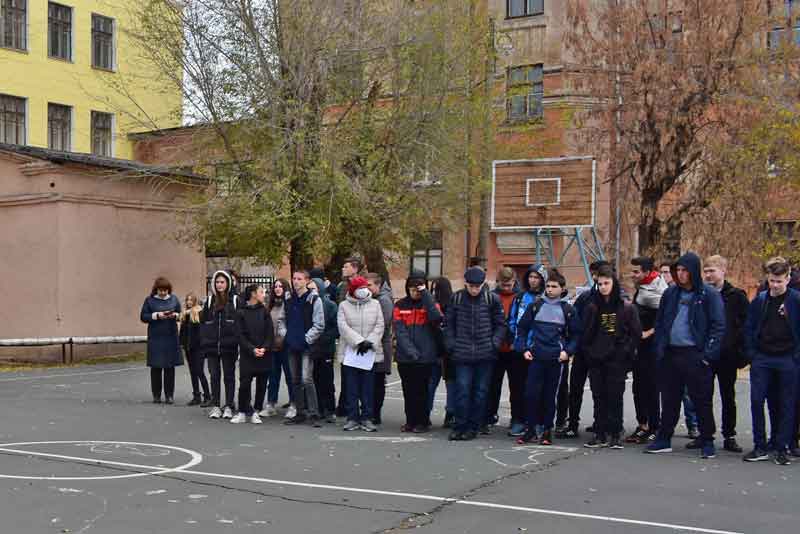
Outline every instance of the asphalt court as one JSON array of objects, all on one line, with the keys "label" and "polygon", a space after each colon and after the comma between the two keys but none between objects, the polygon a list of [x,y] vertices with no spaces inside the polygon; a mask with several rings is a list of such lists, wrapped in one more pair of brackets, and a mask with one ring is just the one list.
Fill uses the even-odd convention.
[{"label": "asphalt court", "polygon": [[[149,403],[149,378],[146,368],[128,364],[0,375],[0,399],[5,409],[0,435],[0,532],[112,532],[253,532],[344,533],[401,532],[412,529],[423,532],[498,532],[613,533],[705,532],[709,533],[794,532],[800,522],[797,465],[744,464],[739,455],[721,452],[715,460],[705,461],[683,447],[687,439],[675,438],[676,453],[656,457],[642,454],[638,446],[619,451],[583,449],[581,440],[557,440],[554,447],[517,446],[499,425],[491,436],[465,443],[447,443],[444,429],[425,435],[402,434],[402,396],[396,373],[390,379],[382,429],[376,434],[342,432],[340,424],[320,428],[283,426],[280,418],[266,419],[262,426],[208,420],[201,409],[182,406],[189,388],[185,369],[178,370],[178,406],[157,406]],[[738,381],[740,443],[750,447],[748,382]],[[444,386],[440,388],[433,419],[438,423],[443,418]],[[626,392],[626,421],[633,421],[632,401]],[[507,422],[507,406],[501,412],[501,425]],[[588,393],[583,416],[591,407]]]}]

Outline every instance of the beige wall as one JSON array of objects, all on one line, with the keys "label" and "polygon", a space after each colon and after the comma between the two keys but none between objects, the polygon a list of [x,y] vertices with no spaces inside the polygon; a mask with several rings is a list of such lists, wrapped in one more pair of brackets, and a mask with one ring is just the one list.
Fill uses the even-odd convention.
[{"label": "beige wall", "polygon": [[181,300],[187,291],[204,293],[205,263],[203,251],[175,243],[170,234],[176,223],[175,208],[184,187],[175,185],[161,189],[146,181],[128,181],[116,176],[90,174],[97,169],[71,169],[36,161],[34,167],[0,153],[0,268],[5,306],[0,307],[0,338],[79,336],[143,335],[147,329],[139,320],[139,310],[157,275],[167,276]]}]

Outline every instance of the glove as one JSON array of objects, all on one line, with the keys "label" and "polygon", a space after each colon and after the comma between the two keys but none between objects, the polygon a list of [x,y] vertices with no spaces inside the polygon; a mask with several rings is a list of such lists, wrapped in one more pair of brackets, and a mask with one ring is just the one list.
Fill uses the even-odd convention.
[{"label": "glove", "polygon": [[357,345],[357,354],[362,355],[364,354],[373,348],[373,344],[369,342],[365,340],[366,341],[363,341]]}]

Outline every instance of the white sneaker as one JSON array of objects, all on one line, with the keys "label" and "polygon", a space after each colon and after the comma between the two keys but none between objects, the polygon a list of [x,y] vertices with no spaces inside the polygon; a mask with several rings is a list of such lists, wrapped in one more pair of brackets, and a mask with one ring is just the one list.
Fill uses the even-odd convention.
[{"label": "white sneaker", "polygon": [[268,404],[264,409],[259,412],[260,417],[272,417],[276,415],[277,415],[277,410],[274,404]]},{"label": "white sneaker", "polygon": [[294,419],[297,415],[297,410],[294,404],[291,404],[285,415],[285,418],[290,419]]},{"label": "white sneaker", "polygon": [[243,423],[247,422],[247,417],[244,413],[240,412],[234,416],[230,419],[230,423],[237,424]]},{"label": "white sneaker", "polygon": [[208,415],[209,418],[214,419],[218,419],[222,417],[222,412],[219,407],[214,406],[210,411]]},{"label": "white sneaker", "polygon": [[250,422],[253,424],[262,424],[263,422],[261,418],[258,413],[253,413],[253,414],[250,418]]},{"label": "white sneaker", "polygon": [[231,419],[234,415],[230,407],[226,406],[221,416],[225,419]]}]

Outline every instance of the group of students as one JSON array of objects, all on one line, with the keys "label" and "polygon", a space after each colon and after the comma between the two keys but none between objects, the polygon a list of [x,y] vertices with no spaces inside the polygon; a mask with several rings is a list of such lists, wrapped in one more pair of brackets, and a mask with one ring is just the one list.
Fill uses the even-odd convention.
[{"label": "group of students", "polygon": [[[180,365],[180,344],[187,354],[194,396],[190,404],[210,408],[209,417],[239,423],[276,415],[281,371],[290,385],[285,424],[335,422],[337,414],[346,418],[343,430],[375,432],[380,425],[387,377],[395,361],[401,379],[405,414],[404,432],[428,433],[435,392],[443,377],[447,387],[445,424],[451,441],[467,441],[491,432],[498,419],[503,380],[508,376],[511,416],[509,434],[520,443],[552,444],[554,439],[579,438],[580,414],[586,381],[590,383],[594,420],[585,447],[621,449],[624,443],[643,445],[646,453],[671,453],[673,435],[684,403],[690,440],[686,448],[699,449],[703,458],[715,458],[713,395],[716,379],[721,394],[723,447],[729,452],[744,452],[736,440],[736,382],[738,370],[749,364],[754,445],[744,461],[772,460],[783,466],[800,453],[798,420],[800,396],[800,292],[790,287],[791,266],[781,257],[766,263],[767,280],[752,302],[725,279],[728,261],[717,255],[702,261],[690,252],[674,263],[656,267],[652,258],[634,258],[630,264],[636,293],[629,299],[611,265],[601,260],[590,265],[593,284],[569,299],[564,276],[557,270],[533,264],[519,281],[510,267],[499,270],[495,289],[488,286],[484,269],[472,266],[464,273],[464,289],[454,292],[446,277],[429,281],[423,272],[412,271],[405,282],[405,296],[395,303],[388,283],[378,274],[365,272],[358,258],[347,259],[342,270],[343,280],[338,286],[327,281],[322,272],[294,271],[291,282],[276,279],[269,293],[259,285],[248,286],[240,296],[229,273],[220,270],[213,275],[213,292],[202,303],[190,295],[183,312],[166,279],[158,279],[142,309],[141,320],[148,323],[148,354],[154,402],[160,402],[162,384],[169,404],[174,394],[174,365]],[[632,372],[637,427],[624,436],[623,399],[628,372]],[[341,365],[341,383],[338,406],[335,399],[334,363]],[[234,413],[236,359],[240,364],[238,412]],[[771,435],[765,433],[764,403],[769,405]],[[204,375],[204,361],[209,362],[210,386]],[[221,380],[225,386],[225,400],[221,400]],[[256,394],[251,404],[252,381]]]}]

